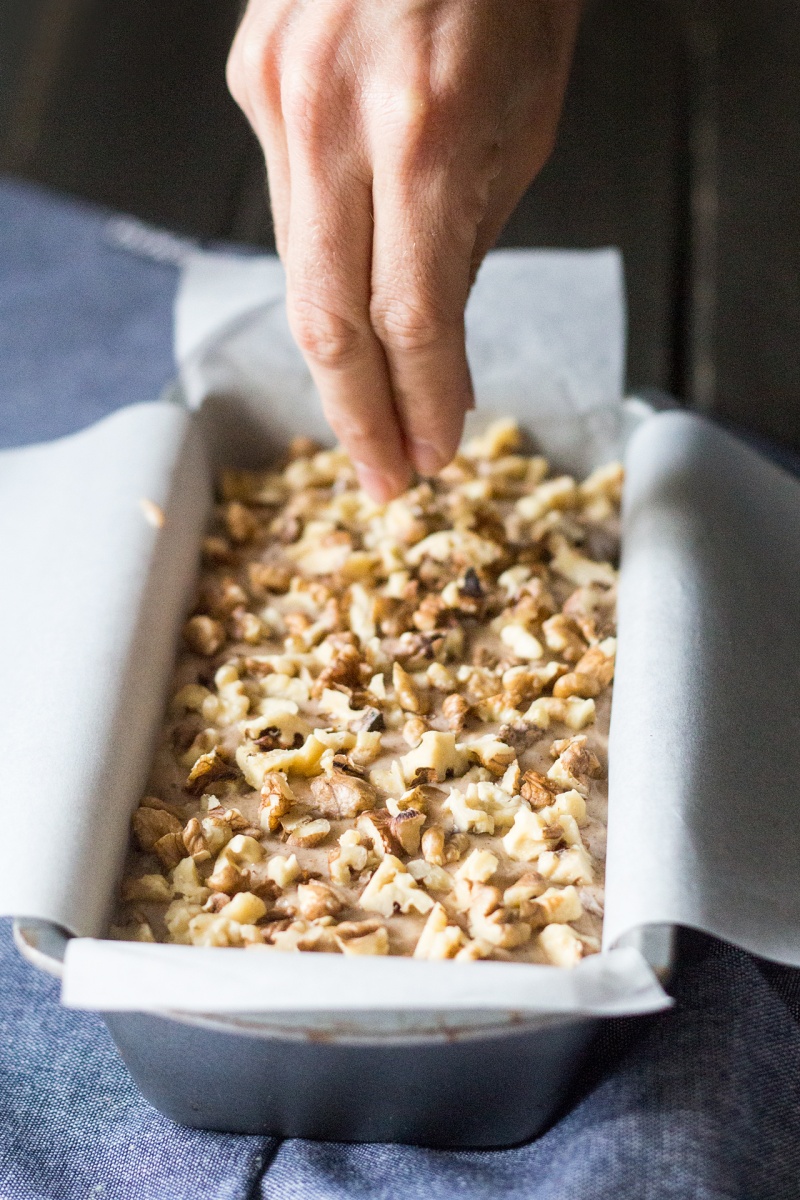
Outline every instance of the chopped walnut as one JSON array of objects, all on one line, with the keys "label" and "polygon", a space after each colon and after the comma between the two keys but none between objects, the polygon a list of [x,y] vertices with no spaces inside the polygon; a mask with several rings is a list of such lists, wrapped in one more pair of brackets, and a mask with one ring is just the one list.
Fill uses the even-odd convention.
[{"label": "chopped walnut", "polygon": [[126,902],[144,902],[167,903],[172,899],[172,890],[167,880],[160,874],[149,874],[123,881],[121,892],[122,900]]},{"label": "chopped walnut", "polygon": [[457,733],[462,733],[470,707],[464,697],[457,693],[452,693],[445,698],[442,707],[442,713],[451,730]]},{"label": "chopped walnut", "polygon": [[133,832],[140,849],[146,852],[152,851],[157,842],[164,836],[170,833],[177,834],[182,833],[181,822],[169,812],[149,807],[140,806],[131,817]]},{"label": "chopped walnut", "polygon": [[183,635],[187,645],[194,653],[209,657],[217,653],[225,643],[225,631],[223,626],[218,620],[206,615],[198,615],[189,619],[184,627]]},{"label": "chopped walnut", "polygon": [[455,746],[455,734],[430,731],[423,735],[419,746],[399,760],[403,776],[408,784],[419,782],[419,774],[429,773],[429,777],[425,782],[440,782],[449,776],[463,775],[468,765],[468,757],[465,751]]},{"label": "chopped walnut", "polygon": [[330,824],[324,817],[313,820],[309,818],[299,822],[289,831],[288,844],[300,847],[313,847],[319,845],[327,839],[330,833]]},{"label": "chopped walnut", "polygon": [[295,795],[290,787],[286,778],[281,772],[267,772],[264,777],[261,790],[261,797],[259,807],[259,821],[265,832],[274,833],[280,826],[280,818],[288,813],[296,801]]},{"label": "chopped walnut", "polygon": [[511,915],[502,905],[502,895],[497,888],[484,885],[479,885],[472,888],[472,899],[468,913],[469,930],[472,937],[503,949],[510,949],[529,941],[531,934],[530,925],[522,921],[510,921],[505,918]]},{"label": "chopped walnut", "polygon": [[311,789],[316,807],[323,815],[334,819],[355,818],[358,814],[374,807],[377,800],[376,790],[368,781],[352,775],[340,769],[333,769],[326,775],[316,777],[311,782]]},{"label": "chopped walnut", "polygon": [[433,901],[427,893],[420,889],[412,875],[408,872],[400,860],[392,855],[386,855],[376,870],[360,897],[360,906],[367,911],[375,911],[388,918],[396,910],[403,913],[407,913],[413,910],[420,913],[426,913],[433,905]]},{"label": "chopped walnut", "polygon": [[389,937],[387,929],[383,926],[358,936],[342,938],[341,933],[342,926],[338,925],[335,930],[336,939],[343,954],[348,955],[387,955],[389,951]]},{"label": "chopped walnut", "polygon": [[338,846],[329,852],[328,858],[330,874],[333,881],[342,886],[349,886],[353,874],[359,874],[366,868],[369,856],[368,850],[359,831],[351,829],[345,831],[339,838]]},{"label": "chopped walnut", "polygon": [[601,765],[598,758],[589,747],[586,736],[582,735],[568,740],[566,747],[560,752],[555,762],[548,772],[548,779],[565,788],[575,790],[587,795],[589,788],[589,780],[599,775],[601,771]]},{"label": "chopped walnut", "polygon": [[442,867],[445,862],[445,833],[441,826],[432,826],[421,835],[421,847],[424,859],[429,863]]},{"label": "chopped walnut", "polygon": [[425,732],[427,732],[429,727],[422,718],[414,716],[409,718],[403,725],[403,737],[407,744],[413,748],[419,745]]},{"label": "chopped walnut", "polygon": [[182,831],[178,832],[168,832],[156,841],[152,849],[164,868],[169,870],[176,866],[185,855],[185,848]]},{"label": "chopped walnut", "polygon": [[323,882],[318,880],[312,880],[305,884],[300,884],[297,889],[297,909],[301,916],[310,920],[325,916],[336,916],[343,908],[342,902],[333,890]]},{"label": "chopped walnut", "polygon": [[182,836],[187,853],[197,862],[207,861],[212,855],[200,821],[193,816],[184,828]]},{"label": "chopped walnut", "polygon": [[425,822],[425,815],[412,808],[408,808],[400,811],[396,816],[392,816],[389,823],[389,829],[394,840],[406,855],[413,855],[417,853],[420,847],[422,826]]},{"label": "chopped walnut", "polygon": [[449,924],[446,910],[439,902],[432,908],[414,951],[414,958],[441,959],[454,958],[468,940],[458,925]]},{"label": "chopped walnut", "polygon": [[543,929],[539,935],[538,941],[548,961],[556,966],[565,967],[573,967],[583,958],[583,946],[580,938],[568,925],[558,924],[550,924]]},{"label": "chopped walnut", "polygon": [[419,694],[410,676],[399,663],[395,662],[393,667],[392,678],[395,695],[398,702],[404,711],[416,714],[422,714],[427,711],[428,705],[425,697]]},{"label": "chopped walnut", "polygon": [[233,766],[223,757],[219,747],[215,747],[210,751],[200,756],[193,765],[186,780],[186,786],[187,790],[197,793],[202,791],[211,783],[220,779],[231,777],[235,772]]}]

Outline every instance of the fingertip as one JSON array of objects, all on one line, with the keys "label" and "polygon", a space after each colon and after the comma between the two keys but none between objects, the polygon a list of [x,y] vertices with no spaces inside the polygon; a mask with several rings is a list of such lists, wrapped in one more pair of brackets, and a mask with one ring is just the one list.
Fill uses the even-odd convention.
[{"label": "fingertip", "polygon": [[455,414],[449,430],[434,439],[410,435],[407,442],[409,456],[416,470],[423,476],[436,475],[450,463],[457,452],[462,437],[466,412],[475,407],[471,390],[464,400],[461,411]]},{"label": "fingertip", "polygon": [[444,453],[432,442],[422,439],[414,439],[409,446],[409,453],[414,466],[419,474],[425,476],[435,475],[447,465],[448,460]]},{"label": "fingertip", "polygon": [[361,463],[355,462],[355,467],[360,485],[372,499],[379,503],[386,503],[397,497],[407,488],[410,481],[410,471],[385,473]]}]

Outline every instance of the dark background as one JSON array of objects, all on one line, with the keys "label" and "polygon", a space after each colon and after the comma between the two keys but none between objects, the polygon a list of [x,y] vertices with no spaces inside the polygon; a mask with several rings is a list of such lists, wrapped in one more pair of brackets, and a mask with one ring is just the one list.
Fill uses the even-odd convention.
[{"label": "dark background", "polygon": [[[670,389],[691,404],[800,449],[800,413],[796,383],[800,367],[800,226],[797,195],[800,170],[800,7],[795,0],[588,0],[556,154],[521,203],[503,235],[502,244],[587,247],[617,244],[625,256],[630,311],[629,386]],[[237,18],[240,0],[0,0],[0,169],[205,239],[228,238],[273,248],[259,147],[225,89],[224,63]]]}]

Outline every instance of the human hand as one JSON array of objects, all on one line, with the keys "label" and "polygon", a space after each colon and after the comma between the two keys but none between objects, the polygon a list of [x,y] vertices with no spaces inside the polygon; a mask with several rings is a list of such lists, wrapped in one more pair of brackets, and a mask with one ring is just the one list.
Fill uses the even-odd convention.
[{"label": "human hand", "polygon": [[266,158],[277,246],[286,268],[288,319],[320,393],[326,418],[354,461],[362,484],[377,500],[387,500],[407,486],[412,470],[433,475],[453,457],[473,398],[464,340],[464,308],[479,265],[527,186],[545,162],[553,145],[579,16],[580,0],[251,0],[230,52],[227,83],[260,139]]}]

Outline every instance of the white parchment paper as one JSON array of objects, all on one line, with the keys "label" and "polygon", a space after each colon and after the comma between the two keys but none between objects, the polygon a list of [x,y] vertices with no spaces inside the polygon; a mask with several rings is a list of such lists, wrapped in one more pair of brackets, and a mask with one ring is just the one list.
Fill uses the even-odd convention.
[{"label": "white parchment paper", "polygon": [[[546,1013],[648,1011],[669,1003],[639,952],[628,948],[588,960],[573,972],[523,965],[481,964],[474,972],[395,959],[362,962],[325,955],[208,952],[194,948],[113,943],[99,938],[127,839],[127,822],[143,784],[207,504],[208,473],[200,442],[218,459],[261,461],[295,433],[327,434],[307,372],[289,334],[282,302],[283,279],[276,261],[199,255],[187,262],[176,306],[176,354],[189,407],[202,409],[198,418],[170,403],[138,406],[61,443],[9,453],[3,506],[13,513],[16,496],[39,494],[29,521],[9,519],[6,532],[17,560],[26,563],[28,590],[37,597],[21,645],[35,641],[35,654],[10,646],[17,688],[26,699],[6,714],[23,747],[13,785],[29,807],[18,834],[24,836],[31,809],[41,816],[45,847],[10,886],[0,878],[0,909],[48,919],[81,936],[68,945],[63,998],[75,1006],[106,1009],[220,1011],[396,1007],[400,1001],[424,1010],[479,1009]],[[482,270],[468,313],[468,340],[478,399],[485,413],[514,413],[553,460],[579,473],[619,453],[625,324],[620,262],[616,253],[507,252],[491,256]],[[59,615],[44,640],[34,636],[48,621],[54,598],[42,556],[50,553],[52,540],[58,542]],[[142,496],[164,507],[166,522],[157,530],[142,517]],[[51,525],[53,479],[65,502]],[[39,740],[64,713],[70,711],[52,742]],[[48,644],[58,666],[48,676]]]},{"label": "white parchment paper", "polygon": [[[202,443],[186,411],[176,406],[154,403],[119,411],[93,427],[52,443],[0,452],[0,539],[3,585],[0,589],[1,660],[0,725],[5,750],[0,793],[3,863],[0,875],[0,914],[47,919],[73,932],[99,936],[104,930],[127,839],[129,814],[146,779],[151,742],[160,717],[180,620],[187,601],[209,498],[208,475]],[[157,505],[165,517],[161,529],[146,519],[147,505]]]},{"label": "white parchment paper", "polygon": [[330,954],[286,954],[275,951],[241,951],[75,939],[68,945],[62,999],[68,1006],[106,1011],[167,1009],[198,1012],[285,1012],[378,1011],[388,1013],[407,1011],[565,1013],[617,1014],[654,1012],[669,1003],[641,955],[633,949],[621,949],[586,959],[573,970],[514,963],[461,964],[388,957],[356,958]]},{"label": "white parchment paper", "polygon": [[613,817],[609,827],[604,941],[610,946],[634,926],[677,923],[702,929],[765,957],[800,966],[800,651],[800,482],[706,420],[676,411],[651,418],[635,433],[628,448],[623,517],[623,566],[620,585],[618,654],[609,751],[609,787]]}]

